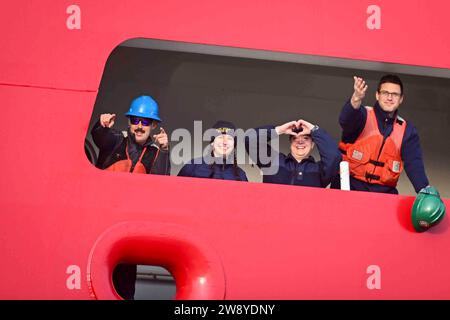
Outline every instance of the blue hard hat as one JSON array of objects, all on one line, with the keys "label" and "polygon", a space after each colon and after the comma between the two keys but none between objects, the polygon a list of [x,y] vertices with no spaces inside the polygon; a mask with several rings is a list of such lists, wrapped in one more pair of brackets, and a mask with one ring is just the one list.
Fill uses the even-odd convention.
[{"label": "blue hard hat", "polygon": [[125,115],[128,116],[133,116],[153,119],[158,121],[162,121],[159,116],[159,110],[157,102],[153,98],[149,96],[139,96],[133,100],[128,111]]}]

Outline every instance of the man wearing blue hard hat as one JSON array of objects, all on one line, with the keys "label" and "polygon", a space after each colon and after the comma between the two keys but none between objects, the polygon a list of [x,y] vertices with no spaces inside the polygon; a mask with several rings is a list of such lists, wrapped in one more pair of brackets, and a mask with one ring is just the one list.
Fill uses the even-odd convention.
[{"label": "man wearing blue hard hat", "polygon": [[161,121],[159,114],[159,109],[155,100],[149,96],[140,96],[133,100],[127,113],[125,113],[129,120],[129,125],[126,137],[119,131],[112,128],[115,121],[116,115],[107,113],[100,115],[100,118],[93,128],[91,132],[94,142],[100,150],[96,167],[110,171],[169,175],[170,165],[168,148],[169,146],[167,135],[162,126],[159,133],[151,136],[151,131],[155,129]]},{"label": "man wearing blue hard hat", "polygon": [[[101,115],[91,132],[94,142],[100,150],[96,166],[101,169],[118,172],[170,175],[169,143],[167,134],[161,126],[160,132],[151,136],[151,131],[155,129],[161,121],[158,105],[154,99],[149,96],[139,96],[133,100],[127,113],[129,124],[126,138],[120,130],[112,129],[116,115],[107,113]],[[129,264],[118,264],[113,273],[113,283],[118,294],[125,299],[134,299],[137,266]]]}]

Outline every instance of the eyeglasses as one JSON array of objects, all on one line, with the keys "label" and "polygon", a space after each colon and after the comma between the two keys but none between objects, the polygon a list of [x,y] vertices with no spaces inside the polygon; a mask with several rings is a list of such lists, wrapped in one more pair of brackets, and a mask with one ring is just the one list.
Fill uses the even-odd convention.
[{"label": "eyeglasses", "polygon": [[136,117],[131,116],[133,117],[130,117],[130,123],[133,125],[138,125],[140,121],[142,124],[142,126],[150,126],[151,122],[152,124],[152,119]]},{"label": "eyeglasses", "polygon": [[385,98],[389,98],[387,97],[392,96],[393,99],[399,99],[401,97],[401,93],[393,92],[387,92],[389,91],[381,90],[383,91],[379,91],[380,95]]}]

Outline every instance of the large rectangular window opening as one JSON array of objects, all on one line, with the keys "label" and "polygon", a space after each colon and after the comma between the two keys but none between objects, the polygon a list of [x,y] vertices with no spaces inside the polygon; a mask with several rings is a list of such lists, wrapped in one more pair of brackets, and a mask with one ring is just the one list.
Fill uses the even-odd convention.
[{"label": "large rectangular window opening", "polygon": [[[341,131],[338,121],[340,110],[353,91],[353,76],[358,75],[365,78],[369,86],[365,101],[365,105],[373,105],[377,83],[381,76],[387,73],[399,74],[405,86],[405,100],[399,110],[399,114],[414,124],[419,131],[427,175],[431,184],[437,187],[443,197],[450,197],[450,170],[446,161],[450,156],[450,149],[447,145],[450,135],[448,130],[450,115],[450,70],[406,66],[390,64],[298,55],[140,39],[135,39],[126,42],[112,52],[107,62],[86,139],[86,153],[91,162],[97,161],[98,151],[89,132],[102,113],[116,114],[114,127],[125,132],[128,126],[128,120],[125,116],[133,99],[141,95],[150,95],[157,101],[162,121],[161,125],[171,139],[171,133],[180,128],[184,128],[194,136],[194,121],[202,121],[203,130],[209,128],[218,120],[230,121],[244,130],[265,125],[279,125],[292,120],[304,119],[323,128],[339,143]],[[246,165],[239,166],[246,172],[249,182],[262,182],[260,171],[256,166]],[[399,193],[405,195],[416,195],[407,177],[403,172],[398,187]],[[289,141],[287,137],[280,137],[280,152],[289,153]],[[183,165],[171,162],[170,175],[177,175]],[[193,158],[202,156],[192,147],[191,153]],[[312,154],[316,160],[320,158],[316,149]],[[171,150],[177,142],[170,141]]]}]

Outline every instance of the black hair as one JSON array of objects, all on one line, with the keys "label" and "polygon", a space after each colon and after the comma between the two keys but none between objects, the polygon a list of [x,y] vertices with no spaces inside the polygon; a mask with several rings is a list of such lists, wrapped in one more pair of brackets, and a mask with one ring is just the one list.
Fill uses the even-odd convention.
[{"label": "black hair", "polygon": [[396,75],[390,74],[386,74],[388,75],[384,75],[380,80],[378,86],[377,91],[380,92],[381,86],[382,84],[387,83],[391,83],[399,85],[401,89],[401,95],[403,96],[404,93],[403,88],[403,84],[400,78]]},{"label": "black hair", "polygon": [[[236,144],[233,151],[233,171],[235,178],[236,181],[241,181],[241,178],[239,174],[237,162],[237,157]],[[215,161],[214,161],[210,164],[210,168],[211,172],[209,177],[212,178],[214,178],[215,170]],[[215,157],[214,153],[214,149],[212,147],[211,154],[212,159],[216,158]],[[224,157],[222,165],[224,167],[226,163],[226,159]]]}]

